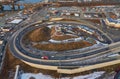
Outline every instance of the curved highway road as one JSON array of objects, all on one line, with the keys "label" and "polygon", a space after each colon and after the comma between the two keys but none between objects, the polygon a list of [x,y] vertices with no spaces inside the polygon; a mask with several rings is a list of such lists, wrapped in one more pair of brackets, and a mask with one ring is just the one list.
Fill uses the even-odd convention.
[{"label": "curved highway road", "polygon": [[68,55],[67,55],[63,53],[64,54],[60,56],[56,56],[56,58],[52,58],[51,56],[47,56],[49,57],[49,60],[44,60],[40,58],[43,56],[39,55],[35,55],[31,53],[29,53],[29,51],[24,48],[21,42],[21,41],[23,37],[23,35],[24,35],[28,32],[34,29],[39,28],[39,26],[35,26],[36,24],[40,24],[38,25],[43,26],[41,25],[46,23],[33,23],[29,25],[25,27],[24,27],[13,34],[11,38],[9,43],[9,47],[13,55],[18,58],[24,61],[29,62],[35,64],[47,65],[52,66],[78,66],[78,67],[83,66],[91,65],[103,62],[107,62],[112,60],[116,60],[116,58],[107,58],[107,54],[108,55],[112,53],[114,52],[110,52],[116,50],[115,48],[111,49],[109,49],[109,46],[105,46],[101,48],[94,50],[88,51],[83,53],[79,53]]}]

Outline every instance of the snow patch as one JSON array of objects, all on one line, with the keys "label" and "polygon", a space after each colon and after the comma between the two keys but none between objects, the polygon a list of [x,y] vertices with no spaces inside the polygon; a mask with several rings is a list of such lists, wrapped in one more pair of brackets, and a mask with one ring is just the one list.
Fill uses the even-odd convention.
[{"label": "snow patch", "polygon": [[56,43],[66,43],[71,41],[72,43],[73,41],[76,42],[82,40],[82,38],[80,37],[76,38],[74,38],[63,40],[60,41],[51,39],[50,38],[49,42]]},{"label": "snow patch", "polygon": [[[105,72],[106,71],[101,71],[99,72],[94,72],[90,74],[81,76],[73,77],[73,79],[94,79],[98,78],[104,74]],[[61,78],[64,79],[71,79],[67,77],[68,78]]]},{"label": "snow patch", "polygon": [[95,72],[91,74],[82,76],[79,76],[72,79],[95,79],[101,76],[102,75],[104,75],[102,74],[106,72],[102,71],[100,72]]},{"label": "snow patch", "polygon": [[46,26],[51,29],[51,28],[55,26],[56,25],[48,25],[50,26]]},{"label": "snow patch", "polygon": [[17,24],[21,22],[23,20],[21,19],[15,19],[10,22],[7,23],[10,23]]},{"label": "snow patch", "polygon": [[31,79],[29,78],[34,77],[36,79],[54,79],[52,77],[48,75],[44,75],[41,73],[37,74],[29,73],[25,73],[21,75],[21,79]]},{"label": "snow patch", "polygon": [[[30,79],[30,77],[34,77],[36,79],[54,79],[54,78],[48,75],[43,75],[42,73],[36,74],[29,73],[25,73],[21,75],[21,79]],[[94,72],[90,74],[81,76],[74,77],[71,79],[94,79],[98,78],[105,73],[105,71],[102,71],[98,72]],[[64,78],[60,78],[63,79],[70,79],[70,77],[66,77]]]}]

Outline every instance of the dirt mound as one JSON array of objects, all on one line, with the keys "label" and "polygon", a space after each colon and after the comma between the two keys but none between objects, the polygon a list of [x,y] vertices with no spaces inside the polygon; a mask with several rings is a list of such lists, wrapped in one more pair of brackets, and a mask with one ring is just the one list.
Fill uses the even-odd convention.
[{"label": "dirt mound", "polygon": [[[79,37],[69,34],[63,34],[65,33],[61,34],[62,33],[57,31],[56,32],[55,27],[52,27],[51,29],[47,27],[42,27],[40,28],[39,28],[30,32],[28,36],[29,36],[29,40],[33,42],[37,42],[48,41],[51,39],[56,40],[64,40],[72,38],[77,38]],[[46,44],[42,43],[38,43],[34,45],[32,46],[41,50],[54,51],[64,51],[69,50],[78,49],[90,46],[94,45],[86,41],[80,41],[76,42],[70,41],[72,42],[64,43],[58,43],[60,44],[56,43],[50,43],[50,42]]]},{"label": "dirt mound", "polygon": [[[61,32],[57,32],[55,31],[55,27],[52,27],[51,30],[51,39],[56,40],[64,40],[72,38],[77,38],[77,36],[69,35],[61,34]],[[55,34],[55,32],[56,32],[56,33]],[[58,35],[55,35],[56,34]]]},{"label": "dirt mound", "polygon": [[56,32],[55,27],[52,27],[51,30],[51,35],[52,35]]},{"label": "dirt mound", "polygon": [[48,27],[41,27],[41,28],[34,30],[29,34],[29,37],[30,41],[37,42],[44,41],[48,41],[50,39],[50,35],[51,31]]},{"label": "dirt mound", "polygon": [[87,47],[93,45],[86,41],[79,41],[81,42],[76,42],[64,43],[56,44],[52,43],[46,44],[38,44],[33,47],[35,47],[41,50],[55,51],[61,51],[70,50],[82,48]]},{"label": "dirt mound", "polygon": [[77,36],[67,35],[63,35],[61,36],[55,36],[51,38],[54,40],[64,40],[72,38],[77,38]]}]

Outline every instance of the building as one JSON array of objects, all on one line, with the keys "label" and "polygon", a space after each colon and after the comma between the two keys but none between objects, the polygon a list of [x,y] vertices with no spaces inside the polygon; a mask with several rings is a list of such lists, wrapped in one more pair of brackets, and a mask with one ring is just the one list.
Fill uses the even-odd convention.
[{"label": "building", "polygon": [[44,0],[45,3],[48,3],[50,1],[48,0]]}]

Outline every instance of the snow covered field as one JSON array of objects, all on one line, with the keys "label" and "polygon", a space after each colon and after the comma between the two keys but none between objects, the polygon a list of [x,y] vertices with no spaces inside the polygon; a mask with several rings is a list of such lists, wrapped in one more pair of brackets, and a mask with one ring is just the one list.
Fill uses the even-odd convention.
[{"label": "snow covered field", "polygon": [[[24,73],[21,75],[21,79],[31,79],[29,78],[34,77],[36,79],[54,79],[54,78],[48,75],[45,75],[41,73],[36,74],[28,73]],[[99,71],[101,72],[96,72],[86,75],[73,77],[72,79],[95,79],[99,77],[105,73],[105,71]],[[66,77],[64,78],[60,78],[63,79],[70,79],[70,77]]]}]

